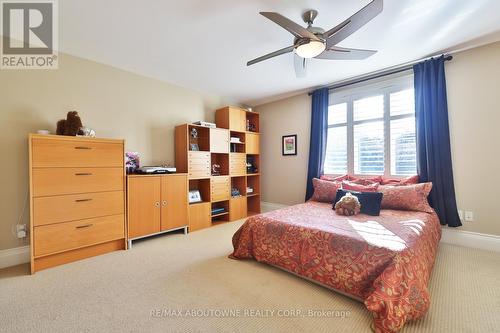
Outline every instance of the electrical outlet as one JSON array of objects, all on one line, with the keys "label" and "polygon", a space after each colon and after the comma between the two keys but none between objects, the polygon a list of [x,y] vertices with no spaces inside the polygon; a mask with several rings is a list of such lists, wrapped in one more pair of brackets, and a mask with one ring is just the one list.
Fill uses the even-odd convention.
[{"label": "electrical outlet", "polygon": [[26,237],[27,235],[27,228],[26,224],[17,224],[16,226],[17,238],[21,239]]},{"label": "electrical outlet", "polygon": [[466,223],[467,222],[473,222],[474,220],[474,215],[472,211],[465,211],[465,215],[464,215]]},{"label": "electrical outlet", "polygon": [[464,214],[463,210],[458,210],[459,219],[462,221],[464,220]]}]

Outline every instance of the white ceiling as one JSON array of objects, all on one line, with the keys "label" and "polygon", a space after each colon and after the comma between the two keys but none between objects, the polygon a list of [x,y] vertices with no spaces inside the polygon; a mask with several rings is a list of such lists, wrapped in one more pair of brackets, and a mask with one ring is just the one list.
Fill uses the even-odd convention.
[{"label": "white ceiling", "polygon": [[367,4],[370,0],[298,0],[280,1],[258,0],[166,0],[63,0],[59,2],[60,20],[60,51],[158,79],[208,94],[220,96],[230,101],[255,105],[289,93],[337,81],[364,73],[418,59],[500,30],[500,0],[384,0],[384,12],[343,42],[340,46],[380,50],[377,54],[365,61],[333,61],[312,59],[307,78],[296,79],[293,68],[293,56],[288,54],[248,67],[246,61],[292,44],[292,35],[259,14],[258,11],[276,11],[301,24],[302,11],[312,8],[320,11],[314,25],[329,29],[342,21]]}]

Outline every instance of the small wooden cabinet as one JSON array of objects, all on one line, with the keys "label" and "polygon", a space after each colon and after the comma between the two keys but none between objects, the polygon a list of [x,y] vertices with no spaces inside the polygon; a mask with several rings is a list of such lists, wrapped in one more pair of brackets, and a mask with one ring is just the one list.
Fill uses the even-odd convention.
[{"label": "small wooden cabinet", "polygon": [[217,126],[222,128],[226,128],[232,131],[245,132],[246,130],[246,112],[245,110],[229,106],[221,109],[217,110],[216,115],[216,120]]},{"label": "small wooden cabinet", "polygon": [[188,219],[188,183],[186,174],[171,174],[169,175],[129,175],[127,184],[128,220],[128,242],[130,248],[132,240],[156,234],[180,229],[184,229],[187,233]]}]

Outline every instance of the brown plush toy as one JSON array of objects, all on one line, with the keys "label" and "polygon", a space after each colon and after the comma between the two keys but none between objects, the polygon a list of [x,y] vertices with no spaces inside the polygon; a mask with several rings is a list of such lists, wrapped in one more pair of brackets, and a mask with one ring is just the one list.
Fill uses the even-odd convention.
[{"label": "brown plush toy", "polygon": [[337,214],[339,215],[343,215],[350,216],[358,214],[360,211],[361,205],[357,197],[351,194],[352,193],[348,193],[343,197],[336,203],[334,208]]},{"label": "brown plush toy", "polygon": [[82,126],[82,122],[79,116],[77,111],[69,111],[66,119],[62,119],[57,122],[57,126],[56,133],[58,135],[75,136],[83,133],[81,130]]}]

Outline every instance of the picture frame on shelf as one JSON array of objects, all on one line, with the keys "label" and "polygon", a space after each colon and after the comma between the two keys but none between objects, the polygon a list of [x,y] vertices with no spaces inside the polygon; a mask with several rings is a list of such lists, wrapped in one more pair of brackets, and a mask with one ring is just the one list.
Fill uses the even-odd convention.
[{"label": "picture frame on shelf", "polygon": [[295,134],[293,135],[286,135],[282,136],[282,156],[293,156],[297,155],[297,135]]},{"label": "picture frame on shelf", "polygon": [[203,201],[202,200],[201,194],[199,190],[190,190],[188,194],[188,199],[190,204],[194,203],[198,203]]}]

